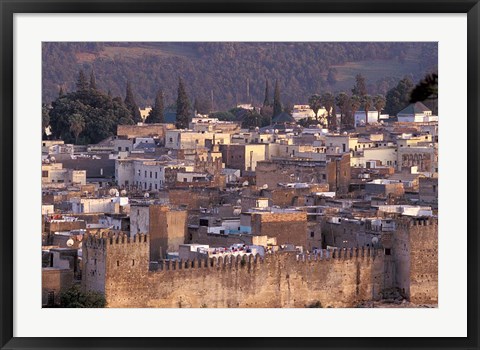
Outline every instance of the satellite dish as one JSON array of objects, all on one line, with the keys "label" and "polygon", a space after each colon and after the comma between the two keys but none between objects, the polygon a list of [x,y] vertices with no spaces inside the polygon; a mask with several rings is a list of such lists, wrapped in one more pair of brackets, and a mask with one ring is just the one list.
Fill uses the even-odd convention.
[{"label": "satellite dish", "polygon": [[109,194],[112,196],[116,196],[115,195],[117,191],[117,190],[113,188],[109,190]]},{"label": "satellite dish", "polygon": [[278,134],[279,130],[278,132],[278,129],[275,129],[274,133],[277,134]]},{"label": "satellite dish", "polygon": [[78,248],[82,248],[82,244],[83,245],[81,241],[78,245]]},{"label": "satellite dish", "polygon": [[378,243],[378,238],[377,237],[373,237],[372,240],[372,244],[374,244],[374,245]]},{"label": "satellite dish", "polygon": [[74,245],[74,241],[71,237],[70,239],[68,239],[66,243],[68,247],[72,247]]},{"label": "satellite dish", "polygon": [[242,201],[241,199],[238,199],[237,202],[238,205],[240,205]]},{"label": "satellite dish", "polygon": [[149,198],[149,194],[147,191],[144,195],[144,198]]},{"label": "satellite dish", "polygon": [[119,193],[123,196],[126,196],[127,195],[127,191],[125,190],[123,190]]},{"label": "satellite dish", "polygon": [[262,187],[262,189],[268,189],[268,184],[264,184]]},{"label": "satellite dish", "polygon": [[168,151],[167,154],[167,155],[171,155],[172,153],[172,151]]},{"label": "satellite dish", "polygon": [[117,189],[115,192],[115,196],[118,197],[119,196],[119,192]]},{"label": "satellite dish", "polygon": [[248,180],[247,182],[246,180],[245,183],[244,181],[242,185],[244,186],[248,186],[249,184]]}]

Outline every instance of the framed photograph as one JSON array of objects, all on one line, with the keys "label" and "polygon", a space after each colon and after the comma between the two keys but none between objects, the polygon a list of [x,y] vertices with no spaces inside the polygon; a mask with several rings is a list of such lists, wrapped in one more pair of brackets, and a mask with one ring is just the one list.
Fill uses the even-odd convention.
[{"label": "framed photograph", "polygon": [[382,347],[479,349],[478,195],[479,1],[268,1],[161,1],[29,2],[0,0],[1,22],[1,211],[1,348],[185,348],[208,347],[263,348],[378,348]]}]

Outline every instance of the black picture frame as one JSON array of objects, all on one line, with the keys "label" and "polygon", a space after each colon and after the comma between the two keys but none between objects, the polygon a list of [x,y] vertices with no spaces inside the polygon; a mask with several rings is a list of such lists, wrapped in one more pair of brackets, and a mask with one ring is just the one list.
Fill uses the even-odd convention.
[{"label": "black picture frame", "polygon": [[[322,0],[232,0],[141,0],[99,1],[89,0],[77,1],[55,0],[24,1],[0,0],[1,22],[1,56],[0,99],[1,107],[0,128],[1,132],[0,173],[0,221],[2,229],[0,235],[1,257],[1,313],[0,343],[1,349],[50,348],[80,349],[189,348],[201,347],[214,348],[234,347],[239,348],[252,348],[251,343],[256,348],[294,348],[301,347],[366,349],[370,348],[449,349],[479,349],[479,253],[480,249],[478,237],[479,227],[478,203],[479,191],[478,181],[479,149],[479,103],[480,95],[479,56],[480,30],[479,26],[480,8],[479,0]],[[335,13],[467,13],[468,68],[468,135],[468,201],[467,205],[468,225],[468,314],[467,338],[313,338],[257,338],[230,345],[226,341],[216,342],[206,338],[59,338],[13,338],[13,230],[13,203],[14,159],[13,138],[13,17],[15,13],[133,13]]]}]

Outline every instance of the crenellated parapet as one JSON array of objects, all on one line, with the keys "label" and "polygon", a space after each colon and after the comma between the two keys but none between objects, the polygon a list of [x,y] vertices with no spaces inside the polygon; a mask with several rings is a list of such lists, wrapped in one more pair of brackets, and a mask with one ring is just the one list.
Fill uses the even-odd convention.
[{"label": "crenellated parapet", "polygon": [[402,217],[397,220],[397,228],[407,230],[412,227],[417,226],[438,226],[438,218],[434,217]]},{"label": "crenellated parapet", "polygon": [[232,256],[234,255],[188,260],[168,260],[160,261],[154,270],[159,272],[166,271],[174,271],[190,269],[210,269],[215,270],[238,269],[244,268],[251,269],[261,268],[265,263],[270,264],[282,261],[290,263],[300,263],[313,262],[321,264],[328,262],[340,262],[344,260],[373,260],[384,251],[368,247],[362,247],[360,248],[330,249],[323,249],[314,254],[298,254],[291,252],[272,253],[262,257],[258,254],[254,255]]},{"label": "crenellated parapet", "polygon": [[88,235],[86,239],[84,244],[86,248],[100,249],[104,249],[108,246],[111,246],[127,244],[149,244],[149,235],[147,234],[139,233],[130,238],[126,233],[120,232],[107,231]]},{"label": "crenellated parapet", "polygon": [[133,236],[134,237],[130,237],[127,235],[122,233],[120,234],[115,234],[110,237],[106,240],[109,245],[130,244],[149,244],[149,236],[148,234],[138,233]]}]

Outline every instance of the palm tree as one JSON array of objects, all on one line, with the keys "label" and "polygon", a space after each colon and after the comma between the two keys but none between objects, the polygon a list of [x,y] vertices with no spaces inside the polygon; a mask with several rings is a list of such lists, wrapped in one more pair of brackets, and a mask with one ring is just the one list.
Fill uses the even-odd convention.
[{"label": "palm tree", "polygon": [[349,96],[344,92],[340,92],[335,98],[335,102],[338,107],[339,107],[341,120],[340,121],[341,127],[343,127],[345,123],[345,119],[344,121],[345,116],[348,111],[348,106]]},{"label": "palm tree", "polygon": [[335,98],[335,102],[340,110],[340,128],[344,128],[347,123],[346,119],[348,114],[350,110],[350,96],[348,96],[346,92],[340,92]]},{"label": "palm tree", "polygon": [[370,109],[372,105],[372,98],[371,96],[367,94],[368,95],[364,95],[362,99],[362,102],[364,106],[366,120],[365,118],[365,125],[369,124],[368,123],[368,114]]},{"label": "palm tree", "polygon": [[383,95],[379,94],[373,98],[373,105],[376,110],[377,110],[378,116],[378,121],[380,118],[380,114],[382,109],[385,107],[386,103],[386,99]]},{"label": "palm tree", "polygon": [[358,111],[361,106],[362,100],[361,102],[361,98],[357,95],[352,95],[354,96],[351,96],[349,103],[350,106],[351,118],[349,118],[349,122],[348,123],[349,127],[354,127],[355,124],[354,121],[356,111]]},{"label": "palm tree", "polygon": [[320,95],[315,94],[311,96],[310,96],[308,100],[309,105],[312,110],[313,110],[315,114],[315,118],[318,122],[318,111],[321,107],[321,99]]},{"label": "palm tree", "polygon": [[85,126],[85,120],[83,116],[79,114],[74,114],[70,116],[69,120],[70,128],[70,132],[72,132],[75,137],[75,144],[79,143],[78,142],[78,137],[80,133],[84,130]]},{"label": "palm tree", "polygon": [[335,104],[335,99],[334,95],[330,92],[327,92],[321,95],[321,102],[325,108],[327,112],[327,120],[329,128],[331,128],[333,124],[332,121],[332,110]]}]

